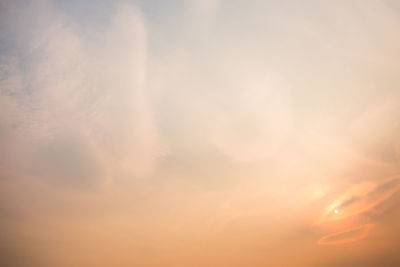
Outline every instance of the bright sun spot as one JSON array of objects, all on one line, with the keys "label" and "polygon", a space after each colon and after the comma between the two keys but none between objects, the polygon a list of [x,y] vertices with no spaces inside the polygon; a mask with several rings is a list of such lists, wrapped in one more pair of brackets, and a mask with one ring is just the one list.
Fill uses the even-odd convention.
[{"label": "bright sun spot", "polygon": [[335,214],[338,214],[339,212],[336,208],[334,211]]}]

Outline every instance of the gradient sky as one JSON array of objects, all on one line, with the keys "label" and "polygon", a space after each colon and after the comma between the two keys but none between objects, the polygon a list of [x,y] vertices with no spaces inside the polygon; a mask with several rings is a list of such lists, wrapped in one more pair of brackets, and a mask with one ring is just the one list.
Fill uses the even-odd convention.
[{"label": "gradient sky", "polygon": [[180,267],[235,266],[400,266],[400,1],[348,0],[327,1],[163,0],[99,1],[81,0],[0,0],[0,267],[90,267],[175,266]]}]

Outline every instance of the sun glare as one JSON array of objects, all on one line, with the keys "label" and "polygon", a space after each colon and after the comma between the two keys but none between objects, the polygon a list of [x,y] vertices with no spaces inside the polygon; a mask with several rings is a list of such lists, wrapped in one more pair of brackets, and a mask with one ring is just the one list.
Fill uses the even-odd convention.
[{"label": "sun glare", "polygon": [[338,214],[339,212],[336,208],[334,211],[335,214]]}]

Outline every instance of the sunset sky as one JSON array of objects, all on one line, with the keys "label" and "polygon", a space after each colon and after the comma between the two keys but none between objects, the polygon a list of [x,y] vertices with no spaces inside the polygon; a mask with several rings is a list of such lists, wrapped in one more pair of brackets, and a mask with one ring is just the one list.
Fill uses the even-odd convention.
[{"label": "sunset sky", "polygon": [[400,0],[275,1],[261,0],[0,0],[0,267],[273,267],[400,266]]}]

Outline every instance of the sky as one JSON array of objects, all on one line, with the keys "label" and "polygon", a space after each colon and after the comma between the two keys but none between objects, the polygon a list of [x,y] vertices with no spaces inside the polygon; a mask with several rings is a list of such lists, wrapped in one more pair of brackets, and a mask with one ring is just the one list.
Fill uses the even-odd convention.
[{"label": "sky", "polygon": [[171,266],[176,267],[230,266],[235,267],[256,266],[400,266],[400,78],[398,64],[400,60],[400,3],[393,0],[282,1],[206,0],[70,0],[0,0],[0,266],[11,267]]}]

